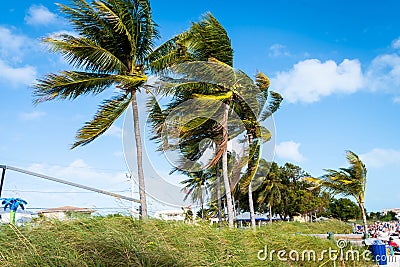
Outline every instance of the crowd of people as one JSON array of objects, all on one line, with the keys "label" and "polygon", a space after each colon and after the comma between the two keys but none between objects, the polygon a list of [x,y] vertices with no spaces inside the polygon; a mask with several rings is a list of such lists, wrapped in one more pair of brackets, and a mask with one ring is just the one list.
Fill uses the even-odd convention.
[{"label": "crowd of people", "polygon": [[[400,253],[400,221],[394,222],[379,222],[379,221],[368,226],[368,231],[371,238],[376,238],[381,240],[385,242],[388,255],[393,255],[397,252]],[[355,227],[355,233],[362,233],[365,231],[361,225],[357,224]]]},{"label": "crowd of people", "polygon": [[391,237],[397,236],[397,238],[400,234],[400,222],[376,222],[373,224],[368,226],[368,231],[369,233],[372,238],[377,238],[385,240],[387,240]]}]

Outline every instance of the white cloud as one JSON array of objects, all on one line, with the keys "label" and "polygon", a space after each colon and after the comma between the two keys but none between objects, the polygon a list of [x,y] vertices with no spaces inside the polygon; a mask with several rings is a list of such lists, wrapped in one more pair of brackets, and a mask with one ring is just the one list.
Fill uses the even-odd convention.
[{"label": "white cloud", "polygon": [[392,91],[396,89],[400,86],[400,56],[396,54],[384,54],[376,57],[371,63],[366,74],[369,89],[373,90],[386,91]]},{"label": "white cloud", "polygon": [[56,23],[57,19],[57,15],[51,12],[50,12],[48,8],[42,5],[31,5],[26,16],[25,17],[25,22],[30,25],[39,25],[43,26],[44,25],[48,25],[52,23]]},{"label": "white cloud", "polygon": [[363,161],[367,168],[381,168],[387,166],[393,165],[396,166],[400,166],[400,152],[399,150],[389,149],[384,149],[376,148],[372,150],[371,151],[364,154],[360,155],[360,159]]},{"label": "white cloud", "polygon": [[400,47],[400,37],[392,41],[392,48],[397,49],[399,49]]},{"label": "white cloud", "polygon": [[399,97],[394,97],[393,102],[396,103],[400,103],[400,97],[398,96]]},{"label": "white cloud", "polygon": [[279,143],[281,144],[276,145],[275,151],[277,156],[280,158],[290,160],[296,162],[301,162],[305,160],[306,158],[300,153],[299,148],[301,144],[291,141],[287,141],[283,142]]},{"label": "white cloud", "polygon": [[19,66],[18,65],[23,59],[24,54],[30,51],[34,48],[34,41],[26,36],[19,34],[15,34],[12,29],[0,26],[0,81],[5,83],[14,87],[20,85],[30,85],[35,79],[37,73],[35,67],[29,65]]},{"label": "white cloud", "polygon": [[74,37],[79,37],[79,34],[77,32],[73,31],[62,30],[60,31],[53,32],[47,35],[47,37],[55,39],[60,39],[60,36],[63,35],[70,35]]},{"label": "white cloud", "polygon": [[27,65],[23,67],[13,67],[9,65],[5,62],[0,59],[0,79],[2,82],[6,82],[12,85],[12,86],[25,85],[31,85],[34,81],[37,74],[36,68],[32,66]]},{"label": "white cloud", "polygon": [[8,59],[9,62],[20,62],[22,56],[26,49],[32,46],[32,40],[27,37],[23,35],[13,33],[9,28],[4,27],[0,26],[0,59]]},{"label": "white cloud", "polygon": [[271,57],[288,56],[290,56],[290,53],[286,51],[285,50],[285,46],[281,44],[274,44],[270,46],[269,51],[270,49],[269,56]]},{"label": "white cloud", "polygon": [[103,134],[106,136],[113,136],[115,137],[122,138],[122,128],[119,127],[114,125],[111,125],[108,130]]},{"label": "white cloud", "polygon": [[103,186],[117,184],[126,181],[126,177],[124,172],[120,172],[116,171],[111,172],[103,170],[99,170],[95,169],[89,165],[82,159],[77,159],[66,166],[51,166],[44,164],[33,164],[29,166],[28,170],[62,179],[79,183],[96,185],[96,186],[105,188]]},{"label": "white cloud", "polygon": [[24,112],[20,113],[19,117],[23,120],[35,120],[39,119],[47,114],[44,112],[38,111],[34,111],[32,112]]},{"label": "white cloud", "polygon": [[317,59],[308,59],[295,64],[291,70],[284,72],[280,72],[272,79],[271,83],[275,89],[283,94],[285,100],[292,103],[299,102],[303,102],[310,103],[319,101],[321,97],[330,95],[336,93],[353,93],[362,88],[364,80],[359,60],[344,59],[339,65],[332,60],[330,60],[323,62]]}]

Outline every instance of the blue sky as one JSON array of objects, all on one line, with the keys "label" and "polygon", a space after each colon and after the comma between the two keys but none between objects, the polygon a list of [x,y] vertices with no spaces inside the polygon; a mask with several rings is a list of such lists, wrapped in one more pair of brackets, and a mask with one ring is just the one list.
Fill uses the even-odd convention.
[{"label": "blue sky", "polygon": [[[398,117],[400,110],[400,22],[397,18],[400,5],[397,1],[364,1],[361,6],[357,1],[232,1],[228,2],[204,0],[188,1],[151,1],[154,18],[160,26],[161,42],[186,29],[206,12],[210,10],[226,29],[232,41],[235,67],[253,76],[259,71],[265,72],[271,79],[271,89],[280,92],[286,100],[275,116],[276,132],[276,159],[279,163],[292,162],[315,176],[321,175],[324,168],[346,167],[345,150],[352,150],[361,156],[368,169],[366,206],[369,211],[400,206],[400,182],[398,175],[400,168],[400,126]],[[31,83],[44,74],[70,68],[60,56],[50,54],[40,42],[40,37],[71,29],[52,1],[3,1],[0,22],[0,141],[0,164],[12,165],[129,195],[130,183],[124,175],[128,172],[123,155],[122,140],[123,117],[105,135],[85,147],[69,150],[77,129],[93,116],[100,101],[112,96],[112,89],[97,97],[84,97],[72,102],[48,102],[35,107],[32,103]],[[125,207],[129,204],[36,179],[8,172],[3,196],[17,195],[26,198],[33,207],[51,207],[59,205],[76,205],[101,207],[110,206]],[[154,162],[165,176],[168,171],[168,165],[157,158]],[[157,203],[152,203],[150,209],[158,209]]]}]

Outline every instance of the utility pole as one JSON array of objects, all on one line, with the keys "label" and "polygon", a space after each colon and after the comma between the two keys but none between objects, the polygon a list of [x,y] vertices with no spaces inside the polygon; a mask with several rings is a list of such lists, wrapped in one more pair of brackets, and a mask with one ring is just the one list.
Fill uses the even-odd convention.
[{"label": "utility pole", "polygon": [[4,165],[0,165],[0,167],[2,170],[2,172],[0,184],[0,198],[1,198],[3,186],[4,181],[5,177],[6,168],[8,168]]},{"label": "utility pole", "polygon": [[[126,174],[126,178],[131,182],[131,198],[133,199],[135,196],[134,187],[135,189],[135,181],[132,175],[133,174]],[[131,210],[132,216],[136,214],[137,214],[135,204],[133,201],[131,204]]]}]

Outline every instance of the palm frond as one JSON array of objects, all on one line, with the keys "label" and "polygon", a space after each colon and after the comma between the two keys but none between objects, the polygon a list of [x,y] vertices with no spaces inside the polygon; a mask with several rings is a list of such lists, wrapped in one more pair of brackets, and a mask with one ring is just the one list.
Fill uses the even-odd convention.
[{"label": "palm frond", "polygon": [[165,121],[167,116],[164,113],[160,105],[155,96],[150,96],[148,100],[147,101],[146,105],[148,113],[149,114],[148,121],[151,125],[152,131],[154,133],[152,137],[151,136],[151,140],[155,140],[161,144],[160,151],[164,151],[168,145],[168,131],[165,131],[167,126]]},{"label": "palm frond", "polygon": [[207,61],[211,57],[212,57],[231,66],[233,65],[233,51],[231,46],[231,42],[225,30],[219,22],[215,18],[210,12],[204,15],[202,20],[197,23],[193,23],[191,28],[189,30],[190,36],[187,43],[188,51],[191,54],[199,61]]},{"label": "palm frond", "polygon": [[50,50],[53,52],[58,52],[62,54],[68,63],[77,68],[81,68],[92,71],[108,72],[115,73],[127,72],[128,70],[127,66],[111,52],[100,46],[95,42],[85,37],[76,37],[64,34],[58,36],[55,38],[48,38],[44,39],[44,42],[50,45]]},{"label": "palm frond", "polygon": [[106,131],[112,124],[125,110],[131,102],[131,98],[124,95],[119,95],[103,102],[98,111],[92,120],[92,121],[86,123],[77,133],[76,138],[76,142],[72,146],[72,148],[85,145],[91,142]]},{"label": "palm frond", "polygon": [[136,34],[137,38],[136,39],[136,61],[140,63],[140,64],[149,63],[148,56],[153,52],[154,42],[155,40],[160,38],[157,28],[158,25],[154,22],[152,18],[152,14],[149,1],[147,0],[139,0],[133,2],[138,3],[138,11],[136,14],[137,28],[138,30]]},{"label": "palm frond", "polygon": [[280,105],[283,100],[283,97],[278,93],[271,91],[270,94],[271,99],[269,101],[268,105],[268,109],[264,110],[261,115],[259,120],[262,121],[263,121],[273,114],[274,113],[280,108]]},{"label": "palm frond", "polygon": [[136,49],[135,45],[135,41],[131,33],[130,29],[132,25],[125,25],[123,18],[131,16],[128,11],[129,10],[125,10],[119,9],[118,11],[114,10],[120,7],[120,6],[116,4],[116,1],[109,1],[114,2],[113,5],[104,1],[95,1],[93,3],[97,10],[101,15],[104,19],[111,23],[114,29],[117,33],[125,35],[127,39],[131,45],[131,49],[134,50]]},{"label": "palm frond", "polygon": [[260,72],[256,75],[256,84],[261,91],[263,91],[268,90],[268,89],[270,85],[270,81],[269,79],[264,73]]},{"label": "palm frond", "polygon": [[40,79],[33,87],[35,89],[33,93],[35,98],[35,103],[39,103],[45,101],[52,100],[56,98],[63,99],[74,99],[81,95],[93,94],[95,95],[100,93],[111,85],[116,81],[114,76],[106,74],[101,74],[72,71],[65,71],[58,74],[48,74],[44,79]]},{"label": "palm frond", "polygon": [[162,72],[166,71],[166,69],[176,64],[183,63],[187,61],[190,61],[191,57],[189,57],[187,51],[187,47],[181,39],[186,39],[185,36],[187,36],[187,31],[176,36],[165,42],[154,50],[148,57],[150,68],[154,73]]},{"label": "palm frond", "polygon": [[61,4],[57,4],[75,29],[80,35],[98,43],[102,47],[109,51],[122,61],[126,60],[128,55],[130,54],[130,46],[127,42],[126,38],[115,32],[113,25],[108,22],[96,9],[84,0],[71,0],[71,6]]}]

